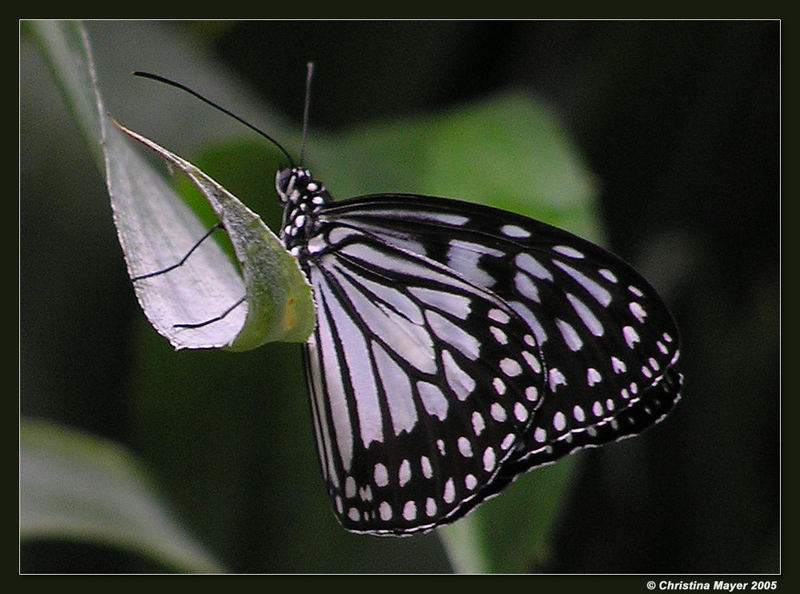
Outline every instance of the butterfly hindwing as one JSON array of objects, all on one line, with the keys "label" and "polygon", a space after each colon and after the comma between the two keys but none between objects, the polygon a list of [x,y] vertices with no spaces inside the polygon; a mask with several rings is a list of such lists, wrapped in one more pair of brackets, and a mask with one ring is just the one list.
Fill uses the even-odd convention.
[{"label": "butterfly hindwing", "polygon": [[[317,329],[306,350],[320,458],[336,514],[347,529],[380,533],[408,533],[460,518],[493,480],[530,424],[545,385],[539,352],[523,320],[498,297],[468,282],[436,262],[382,242],[364,232],[323,222],[317,235],[309,241],[310,256],[305,260],[318,311]],[[497,328],[491,340],[483,341],[468,331],[472,326]]]}]

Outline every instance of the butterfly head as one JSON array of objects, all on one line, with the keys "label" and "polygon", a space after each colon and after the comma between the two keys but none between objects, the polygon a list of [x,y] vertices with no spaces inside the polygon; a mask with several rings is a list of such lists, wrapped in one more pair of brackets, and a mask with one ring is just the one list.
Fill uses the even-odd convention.
[{"label": "butterfly head", "polygon": [[307,169],[296,167],[280,170],[276,176],[276,188],[284,214],[281,235],[285,246],[290,250],[305,243],[313,228],[313,219],[321,207],[332,199],[324,185],[315,179]]},{"label": "butterfly head", "polygon": [[309,209],[315,206],[319,206],[331,200],[331,197],[322,183],[316,180],[307,169],[297,167],[293,168],[280,170],[276,176],[276,189],[283,207],[309,203],[304,209]]}]

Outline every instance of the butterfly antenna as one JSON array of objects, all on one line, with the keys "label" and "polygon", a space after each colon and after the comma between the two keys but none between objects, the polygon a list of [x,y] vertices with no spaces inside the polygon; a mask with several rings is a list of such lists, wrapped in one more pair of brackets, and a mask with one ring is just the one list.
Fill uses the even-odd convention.
[{"label": "butterfly antenna", "polygon": [[302,165],[304,158],[304,154],[306,143],[310,102],[310,97],[311,85],[313,74],[313,68],[314,66],[312,62],[307,62],[307,70],[305,94],[302,129],[302,139],[300,155],[300,164]]},{"label": "butterfly antenna", "polygon": [[180,83],[155,74],[139,71],[134,71],[133,75],[157,81],[175,87],[188,93],[238,121],[270,142],[279,149],[288,160],[291,168],[295,167],[293,159],[286,149],[276,140],[268,134],[248,122],[239,116],[202,95],[190,88]]}]

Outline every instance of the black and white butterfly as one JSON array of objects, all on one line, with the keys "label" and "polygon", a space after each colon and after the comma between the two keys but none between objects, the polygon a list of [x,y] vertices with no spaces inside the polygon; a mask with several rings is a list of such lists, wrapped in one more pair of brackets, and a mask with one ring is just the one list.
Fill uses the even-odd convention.
[{"label": "black and white butterfly", "polygon": [[596,445],[637,433],[661,419],[679,398],[678,335],[672,318],[653,288],[629,266],[603,249],[562,230],[519,215],[466,202],[408,194],[379,194],[337,202],[306,169],[294,168],[278,172],[276,187],[285,210],[281,238],[311,282],[317,313],[316,329],[304,349],[320,463],[337,518],[349,530],[382,534],[409,534],[456,520],[530,468],[553,461],[581,447]]},{"label": "black and white butterfly", "polygon": [[461,201],[410,194],[377,194],[335,202],[323,184],[302,167],[291,167],[277,173],[276,187],[284,212],[280,237],[310,282],[317,311],[316,328],[303,349],[319,460],[335,515],[345,529],[362,533],[406,535],[456,521],[530,468],[555,461],[577,449],[634,435],[662,419],[679,399],[682,377],[678,370],[679,346],[676,325],[656,291],[626,263],[598,246],[558,228],[513,213]]}]

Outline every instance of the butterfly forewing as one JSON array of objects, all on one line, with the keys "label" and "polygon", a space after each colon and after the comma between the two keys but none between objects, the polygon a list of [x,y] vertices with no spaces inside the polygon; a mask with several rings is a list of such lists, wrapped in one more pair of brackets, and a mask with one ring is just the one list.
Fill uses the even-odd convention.
[{"label": "butterfly forewing", "polygon": [[[546,372],[547,396],[537,411],[535,419],[519,446],[514,468],[520,471],[558,458],[581,446],[595,445],[634,434],[661,419],[679,398],[681,376],[673,369],[679,356],[677,330],[668,311],[652,287],[626,263],[598,246],[565,231],[525,217],[476,204],[410,195],[366,196],[336,204],[322,216],[333,217],[340,223],[364,229],[390,244],[420,253],[449,267],[469,281],[495,293],[526,321],[541,351]],[[488,337],[486,327],[473,329],[477,336]]]},{"label": "butterfly forewing", "polygon": [[[370,235],[325,221],[309,244],[311,254],[305,261],[318,309],[318,325],[306,351],[320,458],[337,517],[347,529],[380,533],[409,533],[447,522],[462,515],[491,483],[530,424],[544,388],[544,376],[537,349],[524,321],[497,296],[468,282],[440,264],[375,239]],[[467,330],[472,326],[497,326],[497,338],[484,343]]]}]

